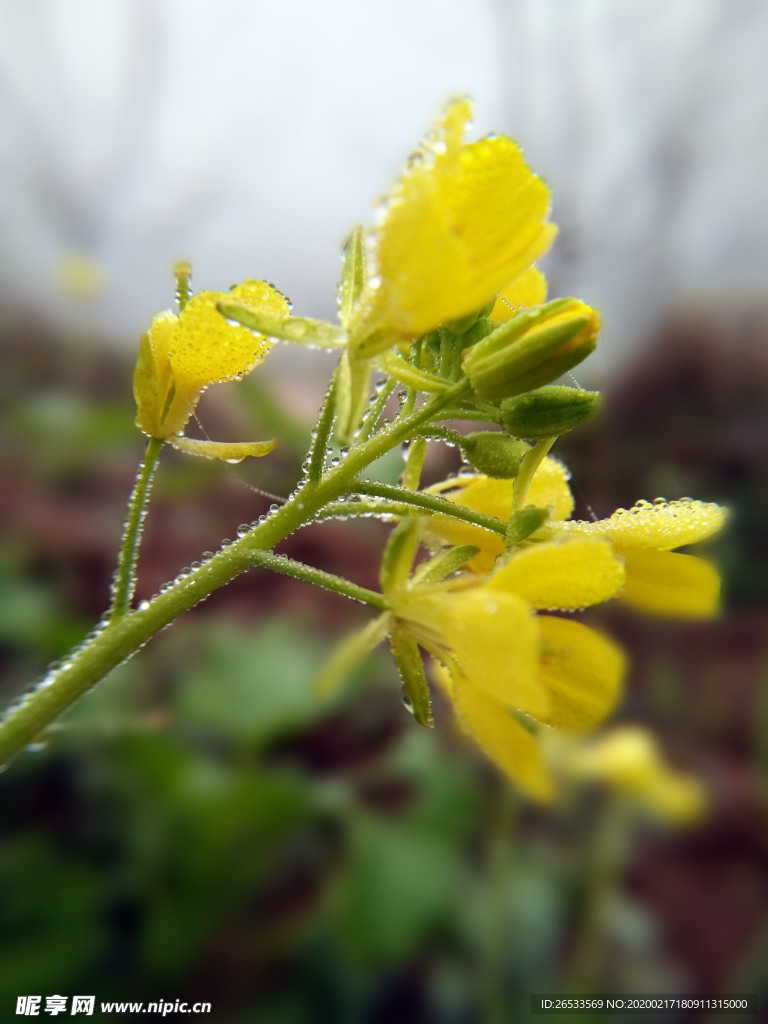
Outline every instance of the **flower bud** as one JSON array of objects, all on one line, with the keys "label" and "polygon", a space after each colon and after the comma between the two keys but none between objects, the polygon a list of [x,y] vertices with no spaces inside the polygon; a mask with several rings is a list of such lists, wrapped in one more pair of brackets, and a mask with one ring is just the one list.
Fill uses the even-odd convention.
[{"label": "flower bud", "polygon": [[536,389],[519,396],[506,399],[501,403],[501,423],[505,431],[518,437],[533,438],[553,437],[564,433],[593,417],[597,411],[599,396],[597,392],[557,385],[551,385]]},{"label": "flower bud", "polygon": [[530,448],[526,443],[501,432],[474,432],[465,436],[461,446],[464,455],[475,468],[488,477],[508,479],[517,475],[521,459]]},{"label": "flower bud", "polygon": [[481,399],[497,401],[529,391],[551,382],[580,362],[595,348],[600,319],[593,309],[575,298],[564,298],[521,312],[481,340],[465,354],[463,366],[475,392]]}]

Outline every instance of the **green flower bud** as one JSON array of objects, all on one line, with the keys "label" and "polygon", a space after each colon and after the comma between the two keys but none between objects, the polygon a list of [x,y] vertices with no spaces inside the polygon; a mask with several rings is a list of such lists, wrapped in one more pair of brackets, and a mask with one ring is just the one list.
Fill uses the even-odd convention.
[{"label": "green flower bud", "polygon": [[540,306],[527,309],[503,324],[465,353],[463,368],[475,392],[482,399],[496,401],[526,392],[551,382],[580,362],[595,348],[600,318],[592,308],[575,298],[563,298]]},{"label": "green flower bud", "polygon": [[517,475],[521,459],[530,449],[525,442],[498,432],[474,432],[465,436],[461,447],[466,458],[474,467],[487,476],[495,478],[509,479]]},{"label": "green flower bud", "polygon": [[564,433],[593,417],[597,411],[599,396],[597,392],[557,385],[549,385],[516,397],[505,399],[501,404],[501,421],[504,430],[511,434],[528,438],[538,438],[553,437]]}]

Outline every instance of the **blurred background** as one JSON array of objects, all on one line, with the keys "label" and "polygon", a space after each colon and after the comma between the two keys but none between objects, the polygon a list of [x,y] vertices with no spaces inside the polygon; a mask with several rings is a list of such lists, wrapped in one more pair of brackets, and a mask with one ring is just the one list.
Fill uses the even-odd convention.
[{"label": "blurred background", "polygon": [[[14,1008],[16,995],[93,993],[106,1000],[209,999],[216,1021],[495,1022],[527,1012],[531,991],[764,992],[768,944],[768,700],[768,301],[768,140],[768,8],[757,0],[442,0],[392,0],[391,4],[149,0],[0,0],[0,417],[0,660],[3,696],[11,698],[82,638],[103,611],[141,441],[134,427],[130,381],[138,334],[173,299],[172,260],[191,259],[197,287],[223,288],[250,275],[274,280],[302,314],[333,317],[340,242],[400,169],[404,158],[450,95],[468,92],[476,99],[477,133],[510,133],[551,186],[559,236],[546,264],[554,295],[575,293],[602,309],[605,342],[578,378],[607,388],[604,416],[557,446],[573,473],[579,516],[605,515],[642,497],[691,495],[732,505],[731,528],[709,548],[726,580],[723,618],[703,626],[635,618],[612,606],[594,617],[632,652],[626,698],[614,717],[652,728],[672,764],[697,774],[710,792],[711,816],[695,830],[680,833],[634,814],[617,825],[611,794],[579,789],[548,811],[526,804],[453,731],[443,708],[435,731],[421,731],[405,713],[387,652],[371,657],[338,700],[322,703],[311,680],[336,638],[366,617],[362,609],[293,581],[251,573],[188,615],[80,703],[39,751],[19,759],[0,779],[0,1005]],[[281,437],[276,455],[234,468],[167,455],[156,484],[140,566],[140,599],[268,508],[253,486],[281,495],[291,492],[330,367],[321,353],[274,352],[254,378],[207,393],[198,411],[212,438]],[[306,528],[285,548],[296,557],[373,586],[386,527],[369,521]],[[450,451],[437,451],[427,473],[436,480],[455,468]],[[398,478],[397,457],[382,472]]]}]

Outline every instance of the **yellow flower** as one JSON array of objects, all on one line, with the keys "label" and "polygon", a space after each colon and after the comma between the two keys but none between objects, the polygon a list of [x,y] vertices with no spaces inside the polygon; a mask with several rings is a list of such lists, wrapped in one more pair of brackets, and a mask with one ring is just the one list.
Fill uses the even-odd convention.
[{"label": "yellow flower", "polygon": [[664,761],[653,736],[646,730],[637,726],[617,727],[594,739],[568,745],[550,743],[555,768],[565,775],[577,779],[602,783],[628,796],[652,816],[671,824],[683,825],[695,823],[704,816],[707,802],[704,789],[695,777],[669,768]]},{"label": "yellow flower", "polygon": [[546,221],[550,206],[549,188],[529,169],[517,144],[505,136],[490,136],[473,143],[462,142],[472,112],[469,99],[452,102],[423,142],[382,204],[383,216],[371,239],[370,261],[371,275],[349,324],[351,351],[358,356],[371,356],[388,348],[399,338],[419,338],[439,325],[479,311],[507,286],[537,295],[541,292],[541,276],[530,272],[531,263],[548,248],[557,229]]},{"label": "yellow flower", "polygon": [[588,540],[542,545],[535,551],[522,554],[482,582],[468,572],[438,584],[412,584],[385,590],[395,628],[403,630],[442,665],[435,674],[452,701],[459,722],[491,759],[533,797],[545,800],[552,795],[551,779],[536,737],[524,723],[526,715],[540,724],[577,732],[593,727],[605,717],[617,698],[624,667],[624,656],[615,644],[588,627],[568,619],[533,614],[536,607],[571,609],[610,598],[623,583],[623,568],[606,543]]},{"label": "yellow flower", "polygon": [[[527,495],[528,504],[552,509],[552,518],[532,539],[600,538],[609,542],[615,554],[621,557],[626,567],[626,581],[619,597],[624,601],[642,610],[659,614],[689,617],[704,617],[716,614],[720,582],[716,569],[699,557],[673,552],[674,548],[704,540],[715,534],[724,524],[728,511],[716,504],[685,498],[670,502],[658,498],[655,502],[640,501],[630,509],[620,509],[607,519],[593,522],[569,521],[573,506],[567,471],[556,459],[546,458],[535,473]],[[476,476],[446,481],[431,489],[444,492],[451,486],[453,491],[442,495],[463,506],[506,520],[511,516],[513,501],[513,481]],[[444,517],[435,516],[424,523],[425,538],[432,544],[477,544],[481,550],[468,564],[474,572],[488,572],[504,549],[499,535]]]},{"label": "yellow flower", "polygon": [[[249,455],[265,455],[275,446],[276,441],[232,444],[193,440],[178,436],[190,418],[204,388],[212,383],[231,380],[247,374],[264,358],[272,342],[246,328],[228,323],[217,310],[216,303],[229,296],[216,291],[202,291],[191,298],[180,315],[164,312],[155,316],[149,330],[142,338],[134,379],[134,391],[138,412],[136,423],[150,437],[169,441],[176,447],[192,453],[234,460]],[[259,310],[284,314],[289,312],[289,303],[276,289],[262,281],[248,280],[234,288],[230,294]]]}]

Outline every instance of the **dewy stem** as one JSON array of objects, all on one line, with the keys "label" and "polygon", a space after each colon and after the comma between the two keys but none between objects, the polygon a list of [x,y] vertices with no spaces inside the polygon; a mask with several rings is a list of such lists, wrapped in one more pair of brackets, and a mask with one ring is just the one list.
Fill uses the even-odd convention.
[{"label": "dewy stem", "polygon": [[150,438],[128,505],[128,515],[126,521],[115,575],[112,588],[112,602],[109,614],[109,622],[113,623],[123,617],[129,610],[135,588],[136,576],[136,565],[143,521],[146,511],[153,475],[158,462],[163,440]]},{"label": "dewy stem", "polygon": [[494,517],[457,505],[449,500],[426,492],[414,492],[400,486],[362,480],[355,483],[354,488],[358,493],[389,499],[410,505],[415,514],[421,509],[434,513],[440,513],[489,530],[503,536],[506,532],[506,523]]},{"label": "dewy stem", "polygon": [[442,408],[459,401],[469,388],[468,382],[462,381],[424,403],[410,415],[396,420],[364,443],[354,447],[339,465],[330,469],[317,481],[305,481],[288,501],[242,537],[226,546],[192,572],[186,574],[145,605],[109,622],[74,652],[63,666],[52,670],[41,684],[17,701],[0,724],[0,765],[4,765],[21,751],[48,725],[113,668],[129,657],[172,621],[253,565],[257,553],[270,550],[301,526],[313,519],[328,503],[358,486],[357,477],[371,463],[405,439],[413,436],[422,424],[439,415]]},{"label": "dewy stem", "polygon": [[253,552],[252,561],[254,565],[285,575],[321,586],[327,589],[382,610],[388,610],[387,601],[382,594],[354,583],[344,578],[271,551],[260,551]]}]

